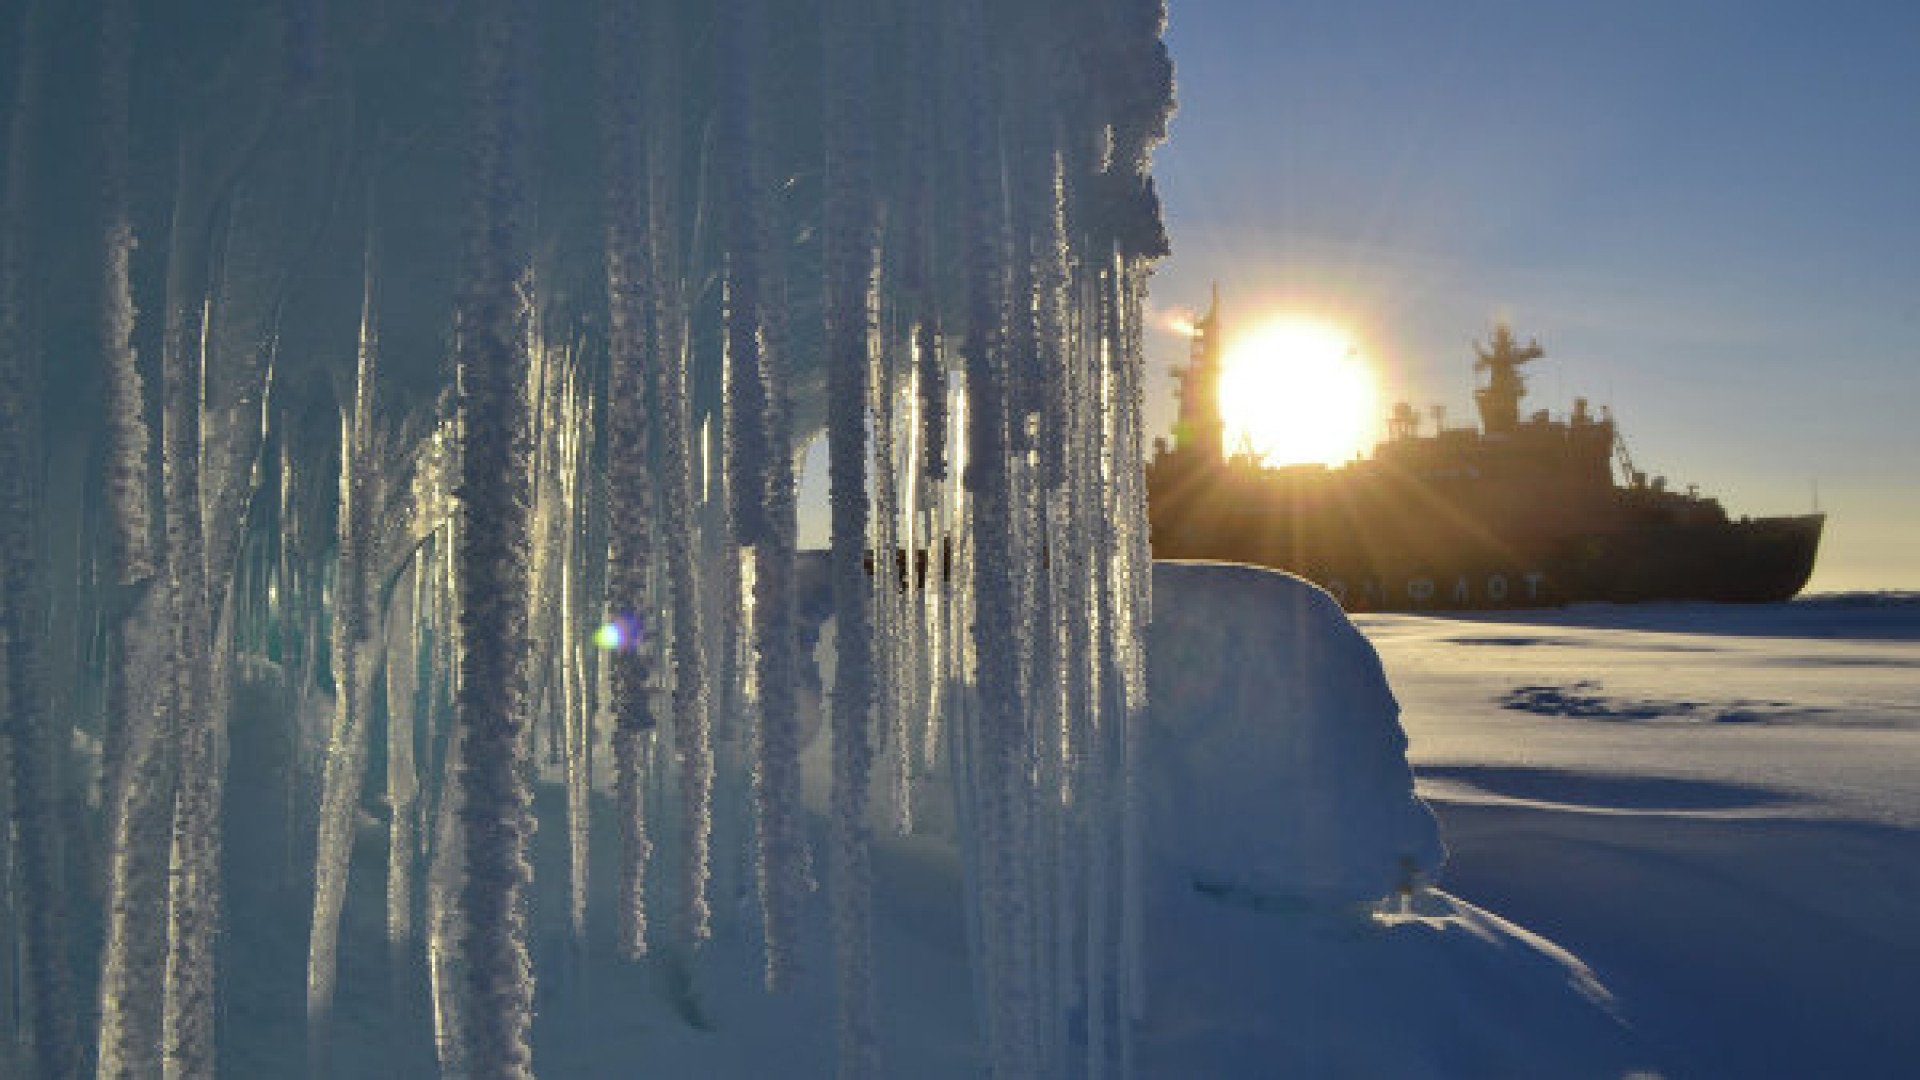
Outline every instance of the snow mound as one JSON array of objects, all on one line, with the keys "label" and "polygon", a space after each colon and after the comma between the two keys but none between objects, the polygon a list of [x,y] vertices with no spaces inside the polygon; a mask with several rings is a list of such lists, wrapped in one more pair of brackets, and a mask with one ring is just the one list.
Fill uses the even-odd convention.
[{"label": "snow mound", "polygon": [[1473,904],[1422,884],[1444,859],[1436,819],[1415,794],[1398,707],[1375,650],[1325,592],[1291,575],[1233,564],[1156,562],[1149,667],[1150,714],[1142,767],[1154,874],[1148,920],[1149,1015],[1140,1035],[1140,1073],[1147,1076],[1619,1077],[1636,1074],[1648,1056],[1619,1016],[1612,996],[1580,959],[1549,940]]},{"label": "snow mound", "polygon": [[1149,645],[1149,721],[1145,735],[1148,842],[1162,868],[1186,877],[1195,888],[1222,895],[1329,903],[1373,901],[1438,868],[1444,856],[1435,818],[1415,794],[1398,708],[1375,651],[1327,593],[1294,576],[1236,564],[1162,562],[1154,567],[1154,614]]},{"label": "snow mound", "polygon": [[[1391,1076],[1396,1077],[1623,1076],[1645,1060],[1606,990],[1577,956],[1493,913],[1429,887],[1394,893],[1437,872],[1443,856],[1436,820],[1414,793],[1397,706],[1374,650],[1327,594],[1292,576],[1238,565],[1156,562],[1148,673],[1150,698],[1138,768],[1148,851],[1145,940],[1147,1014],[1135,1032],[1136,1074],[1145,1077]],[[889,1075],[981,1076],[980,1027],[970,999],[958,856],[947,776],[922,776],[912,837],[875,829],[876,935]],[[790,1076],[830,1074],[823,903],[817,894],[809,902],[811,969],[792,998],[767,999],[743,982],[711,1003],[737,1061],[715,1064],[716,1051],[688,1044],[685,1075],[745,1076],[776,1051]],[[809,809],[825,811],[831,731],[818,722],[819,688],[834,685],[831,601],[816,556],[802,555],[799,637],[822,667],[804,699]]]}]

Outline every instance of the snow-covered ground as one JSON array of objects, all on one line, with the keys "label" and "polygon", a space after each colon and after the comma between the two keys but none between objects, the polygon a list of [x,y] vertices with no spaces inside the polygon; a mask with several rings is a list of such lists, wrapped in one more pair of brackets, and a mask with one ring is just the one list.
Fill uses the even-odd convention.
[{"label": "snow-covered ground", "polygon": [[1920,923],[1912,912],[1920,890],[1920,601],[1868,595],[1756,607],[1659,605],[1449,618],[1375,614],[1355,620],[1379,650],[1403,714],[1419,791],[1438,814],[1450,856],[1440,879],[1447,890],[1527,927],[1576,954],[1613,993],[1618,1011],[1661,1073],[1672,1076],[1914,1076],[1920,1065]]}]

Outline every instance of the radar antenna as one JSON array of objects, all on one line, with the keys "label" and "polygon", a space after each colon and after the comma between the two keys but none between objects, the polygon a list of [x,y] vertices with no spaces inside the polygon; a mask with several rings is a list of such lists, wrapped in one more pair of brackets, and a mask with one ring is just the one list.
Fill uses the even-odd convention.
[{"label": "radar antenna", "polygon": [[1486,433],[1510,433],[1518,425],[1519,403],[1525,392],[1525,380],[1518,370],[1521,366],[1546,355],[1536,339],[1530,339],[1526,345],[1520,346],[1507,323],[1497,323],[1488,346],[1475,345],[1476,359],[1475,371],[1487,371],[1489,375],[1487,386],[1476,388],[1474,395]]}]

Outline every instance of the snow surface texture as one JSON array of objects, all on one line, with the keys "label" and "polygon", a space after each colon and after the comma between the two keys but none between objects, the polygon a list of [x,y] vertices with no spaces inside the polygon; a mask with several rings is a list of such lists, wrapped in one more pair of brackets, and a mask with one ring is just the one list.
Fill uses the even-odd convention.
[{"label": "snow surface texture", "polygon": [[1912,1077],[1920,1046],[1912,1011],[1920,998],[1920,933],[1910,911],[1920,888],[1920,604],[1913,596],[1863,595],[1759,606],[1670,605],[1604,606],[1459,618],[1363,616],[1356,620],[1379,648],[1404,713],[1419,790],[1440,817],[1449,848],[1445,887],[1545,933],[1580,955],[1618,996],[1618,1007],[1661,1072],[1675,1077]]}]

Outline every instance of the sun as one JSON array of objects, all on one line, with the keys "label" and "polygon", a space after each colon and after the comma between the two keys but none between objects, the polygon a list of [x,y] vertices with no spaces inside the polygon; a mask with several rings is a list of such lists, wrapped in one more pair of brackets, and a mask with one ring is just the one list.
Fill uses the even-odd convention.
[{"label": "sun", "polygon": [[1248,450],[1269,466],[1309,463],[1340,464],[1367,450],[1377,428],[1378,396],[1374,377],[1351,334],[1331,324],[1301,316],[1283,316],[1269,321],[1228,343],[1223,354],[1218,401],[1225,430],[1225,448],[1231,454]]}]

